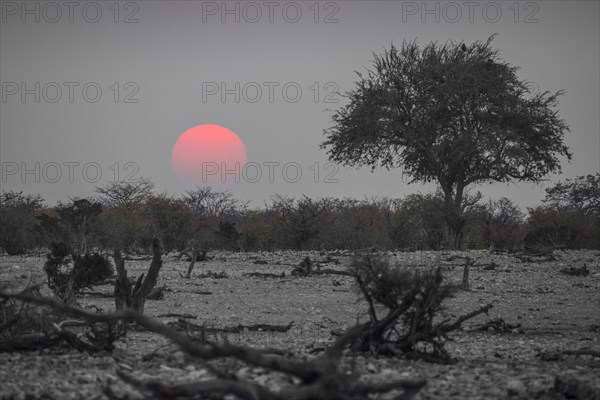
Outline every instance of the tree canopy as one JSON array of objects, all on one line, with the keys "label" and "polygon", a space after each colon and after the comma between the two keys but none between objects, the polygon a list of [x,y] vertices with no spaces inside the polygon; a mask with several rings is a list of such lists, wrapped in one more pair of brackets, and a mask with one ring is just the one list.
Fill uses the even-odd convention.
[{"label": "tree canopy", "polygon": [[374,55],[373,67],[364,74],[358,73],[359,79],[354,89],[348,93],[349,102],[333,114],[334,125],[325,131],[326,139],[321,145],[327,152],[330,160],[344,165],[395,168],[401,167],[415,181],[436,182],[444,193],[447,219],[452,230],[460,233],[462,208],[467,186],[488,182],[508,182],[514,180],[540,181],[547,173],[560,171],[560,155],[571,160],[571,154],[562,139],[569,128],[555,109],[563,92],[532,92],[530,83],[517,77],[518,68],[502,60],[497,49],[492,48],[493,35],[486,41],[477,41],[471,44],[448,42],[441,44],[434,42],[422,47],[416,41],[404,42],[399,49],[393,45],[381,55]]}]

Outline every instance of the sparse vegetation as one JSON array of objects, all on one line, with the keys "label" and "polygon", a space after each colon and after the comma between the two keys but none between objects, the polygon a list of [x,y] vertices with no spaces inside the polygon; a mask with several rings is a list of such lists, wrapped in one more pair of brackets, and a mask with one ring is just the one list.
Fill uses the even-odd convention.
[{"label": "sparse vegetation", "polygon": [[65,242],[52,242],[50,248],[50,252],[47,256],[47,260],[44,266],[48,281],[48,286],[55,294],[59,298],[68,303],[75,301],[75,295],[84,289],[100,283],[108,278],[113,276],[114,270],[109,261],[104,257],[98,253],[78,255]]},{"label": "sparse vegetation", "polygon": [[[415,266],[404,266],[392,264],[386,259],[378,256],[369,255],[353,260],[349,267],[356,280],[360,292],[369,305],[369,321],[361,326],[360,333],[350,346],[358,351],[399,356],[411,355],[437,361],[450,362],[450,356],[444,347],[448,333],[459,328],[463,322],[492,308],[489,304],[469,314],[458,318],[452,323],[446,321],[434,323],[434,319],[438,318],[444,303],[453,293],[456,288],[445,283],[440,267],[422,270]],[[386,310],[380,315],[382,305]]]}]

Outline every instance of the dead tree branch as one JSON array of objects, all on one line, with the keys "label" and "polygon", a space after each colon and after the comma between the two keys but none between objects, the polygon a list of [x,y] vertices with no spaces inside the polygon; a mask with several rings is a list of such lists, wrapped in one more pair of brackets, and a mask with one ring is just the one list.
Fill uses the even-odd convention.
[{"label": "dead tree branch", "polygon": [[232,357],[251,365],[283,373],[297,377],[301,381],[276,393],[257,384],[239,379],[235,380],[222,376],[217,379],[186,384],[166,385],[156,380],[142,381],[123,371],[118,371],[119,377],[138,389],[150,392],[162,398],[183,397],[195,397],[199,394],[220,393],[230,393],[247,400],[351,400],[364,399],[370,393],[379,393],[397,389],[406,389],[406,395],[419,389],[425,384],[425,380],[400,380],[380,385],[360,382],[357,376],[347,374],[338,370],[338,362],[344,348],[364,331],[365,325],[351,328],[322,356],[306,361],[291,360],[284,357],[248,347],[225,343],[196,343],[186,336],[172,329],[160,322],[130,309],[105,314],[91,313],[80,308],[49,298],[39,297],[24,293],[9,293],[0,291],[0,297],[30,302],[42,306],[47,306],[59,312],[97,322],[134,321],[145,328],[166,337],[191,356],[206,361],[224,357]]}]

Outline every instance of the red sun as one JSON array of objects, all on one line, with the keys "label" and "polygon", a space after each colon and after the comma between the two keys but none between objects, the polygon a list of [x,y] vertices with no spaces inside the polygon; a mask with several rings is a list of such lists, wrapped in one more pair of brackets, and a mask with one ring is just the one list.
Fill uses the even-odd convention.
[{"label": "red sun", "polygon": [[239,137],[232,131],[219,125],[207,124],[192,127],[180,135],[173,147],[171,154],[171,161],[173,169],[179,179],[188,184],[195,185],[216,185],[237,182],[241,181],[242,172],[247,160],[245,145]]}]

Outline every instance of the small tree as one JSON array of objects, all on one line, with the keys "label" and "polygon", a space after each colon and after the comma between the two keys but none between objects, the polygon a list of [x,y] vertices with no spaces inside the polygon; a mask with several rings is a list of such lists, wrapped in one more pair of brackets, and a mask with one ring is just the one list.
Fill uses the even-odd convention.
[{"label": "small tree", "polygon": [[330,209],[332,203],[331,199],[324,198],[318,200],[314,200],[304,196],[298,200],[283,196],[277,195],[273,197],[272,208],[278,217],[278,219],[284,226],[286,231],[290,236],[296,249],[301,250],[306,249],[310,242],[316,238],[320,232],[320,225],[323,224],[322,217],[326,211]]},{"label": "small tree", "polygon": [[329,160],[347,165],[367,165],[373,168],[380,166],[388,169],[402,166],[405,173],[415,181],[436,182],[443,193],[445,221],[452,246],[459,247],[463,239],[465,190],[470,186],[486,182],[538,181],[548,173],[561,170],[558,156],[572,157],[562,139],[568,127],[554,109],[562,91],[532,93],[527,82],[517,78],[517,68],[503,61],[496,50],[491,47],[493,35],[486,42],[431,44],[421,47],[415,42],[405,42],[400,49],[393,46],[374,59],[374,69],[359,77],[356,88],[348,94],[349,103],[333,115],[334,126],[324,132],[327,137],[320,147],[328,149]]},{"label": "small tree", "polygon": [[236,225],[234,222],[226,221],[219,221],[218,227],[215,233],[220,241],[220,248],[229,249],[235,249],[241,236],[241,234],[236,227]]},{"label": "small tree", "polygon": [[241,243],[242,248],[247,251],[269,249],[272,228],[273,228],[266,211],[262,210],[253,210],[245,213],[240,225]]},{"label": "small tree", "polygon": [[334,239],[343,244],[343,248],[349,248],[358,249],[376,246],[381,249],[388,248],[391,246],[389,231],[387,209],[387,199],[380,199],[375,197],[362,200],[347,199],[337,202],[334,212],[338,213],[333,224],[327,224],[331,229],[324,228],[331,238],[329,242]]},{"label": "small tree", "polygon": [[187,207],[182,199],[176,199],[169,195],[163,194],[150,196],[144,205],[142,214],[147,222],[147,237],[159,237],[162,244],[166,251],[176,250],[181,251],[185,250],[187,242],[192,235],[193,237],[198,228],[198,224],[196,219],[191,210]]},{"label": "small tree", "polygon": [[25,194],[21,191],[4,191],[0,197],[0,246],[10,255],[16,255],[25,253],[29,249],[35,247],[37,240],[35,230],[36,220],[35,218],[43,206],[44,200],[40,195],[31,195]]},{"label": "small tree", "polygon": [[527,225],[528,232],[525,240],[530,244],[547,245],[559,247],[578,248],[600,248],[598,237],[600,237],[600,172],[595,175],[580,176],[574,179],[560,182],[546,190],[546,197],[543,201],[545,205],[530,209]]},{"label": "small tree", "polygon": [[130,209],[123,205],[106,208],[100,216],[100,221],[102,234],[101,243],[106,248],[113,248],[116,246],[125,251],[146,241],[148,237],[149,223],[142,210],[138,209]]},{"label": "small tree", "polygon": [[406,196],[400,203],[394,215],[394,224],[392,230],[392,238],[396,246],[403,247],[410,247],[424,249],[438,249],[442,245],[444,238],[443,207],[443,198],[437,194],[428,194],[424,195],[419,193]]},{"label": "small tree", "polygon": [[193,243],[193,246],[198,249],[202,247],[207,247],[211,245],[217,245],[216,241],[218,240],[215,234],[218,229],[218,224],[221,220],[237,215],[239,211],[244,209],[247,205],[241,203],[228,191],[217,191],[208,185],[204,187],[198,187],[194,190],[186,191],[182,199],[184,203],[190,211],[196,224],[196,228],[189,238]]},{"label": "small tree", "polygon": [[69,204],[59,204],[57,210],[61,222],[70,238],[70,242],[77,246],[77,251],[81,254],[88,252],[88,243],[90,236],[98,233],[97,218],[102,212],[102,206],[99,202],[95,202],[87,199],[75,199]]},{"label": "small tree", "polygon": [[486,205],[479,207],[476,218],[481,227],[483,232],[483,238],[487,245],[491,248],[511,249],[519,246],[525,236],[524,227],[524,215],[517,205],[513,203],[510,199],[504,197],[495,201],[490,199]]},{"label": "small tree", "polygon": [[128,209],[132,209],[140,206],[146,202],[150,196],[152,196],[154,188],[154,184],[150,179],[141,178],[134,181],[112,181],[102,186],[96,187],[95,191],[100,194],[102,201],[109,207],[123,206]]},{"label": "small tree", "polygon": [[600,172],[594,175],[580,176],[573,179],[568,179],[564,182],[559,182],[552,187],[546,189],[546,197],[543,202],[557,209],[576,211],[589,216],[594,215],[600,216]]}]

